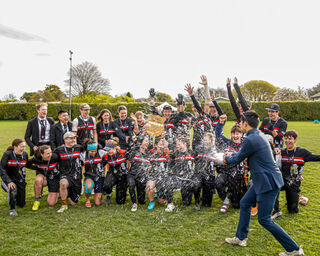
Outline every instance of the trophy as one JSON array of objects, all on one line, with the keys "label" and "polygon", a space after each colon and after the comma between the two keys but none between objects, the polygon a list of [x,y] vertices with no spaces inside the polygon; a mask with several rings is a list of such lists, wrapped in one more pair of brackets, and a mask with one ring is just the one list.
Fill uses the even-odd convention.
[{"label": "trophy", "polygon": [[150,114],[144,127],[145,127],[146,132],[151,136],[160,136],[165,131],[164,128],[164,124],[166,120],[166,118],[155,115]]}]

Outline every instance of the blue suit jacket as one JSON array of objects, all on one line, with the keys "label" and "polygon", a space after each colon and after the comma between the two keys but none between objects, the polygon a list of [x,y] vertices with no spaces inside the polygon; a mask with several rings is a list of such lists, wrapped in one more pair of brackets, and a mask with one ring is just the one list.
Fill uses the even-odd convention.
[{"label": "blue suit jacket", "polygon": [[228,163],[233,164],[241,163],[240,162],[247,158],[250,172],[253,183],[253,187],[257,195],[268,191],[280,188],[283,186],[283,180],[282,175],[274,160],[273,154],[269,143],[263,134],[256,128],[249,131],[243,141],[241,149],[236,153],[231,156],[226,156],[224,160]]}]

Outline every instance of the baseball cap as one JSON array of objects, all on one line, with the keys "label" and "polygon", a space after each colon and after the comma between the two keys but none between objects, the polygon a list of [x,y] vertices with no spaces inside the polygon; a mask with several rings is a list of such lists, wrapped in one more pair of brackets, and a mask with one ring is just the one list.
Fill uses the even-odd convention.
[{"label": "baseball cap", "polygon": [[63,139],[70,138],[79,137],[76,135],[72,132],[66,132],[63,137]]},{"label": "baseball cap", "polygon": [[118,145],[106,144],[104,148],[105,151],[109,151],[111,149],[116,147]]},{"label": "baseball cap", "polygon": [[80,103],[80,108],[81,110],[90,109],[90,106],[86,103],[82,103],[81,105]]},{"label": "baseball cap", "polygon": [[280,106],[278,104],[274,103],[272,103],[269,108],[266,108],[266,110],[271,111],[279,111],[280,110]]},{"label": "baseball cap", "polygon": [[172,107],[169,105],[165,105],[163,108],[163,110],[168,109],[172,110]]}]

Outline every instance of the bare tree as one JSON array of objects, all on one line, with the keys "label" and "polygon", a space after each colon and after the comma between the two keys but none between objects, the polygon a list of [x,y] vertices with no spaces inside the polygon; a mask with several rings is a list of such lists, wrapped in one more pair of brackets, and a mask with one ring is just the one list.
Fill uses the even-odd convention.
[{"label": "bare tree", "polygon": [[[86,95],[91,92],[94,92],[98,94],[105,94],[109,93],[110,89],[110,83],[109,79],[103,78],[100,71],[99,71],[97,66],[92,63],[86,61],[76,66],[72,67],[71,71],[72,73],[72,96],[81,96]],[[66,85],[69,86],[70,80],[65,80]],[[68,74],[70,77],[70,70]]]}]

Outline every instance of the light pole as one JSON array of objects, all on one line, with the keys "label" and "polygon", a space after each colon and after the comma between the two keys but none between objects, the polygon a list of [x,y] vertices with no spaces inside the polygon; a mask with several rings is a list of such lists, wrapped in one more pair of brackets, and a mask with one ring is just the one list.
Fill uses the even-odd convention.
[{"label": "light pole", "polygon": [[70,79],[69,83],[70,81],[69,86],[69,113],[70,119],[72,118],[71,115],[71,94],[72,78],[72,56],[73,52],[70,50],[69,49],[70,57],[69,56],[70,64]]}]

